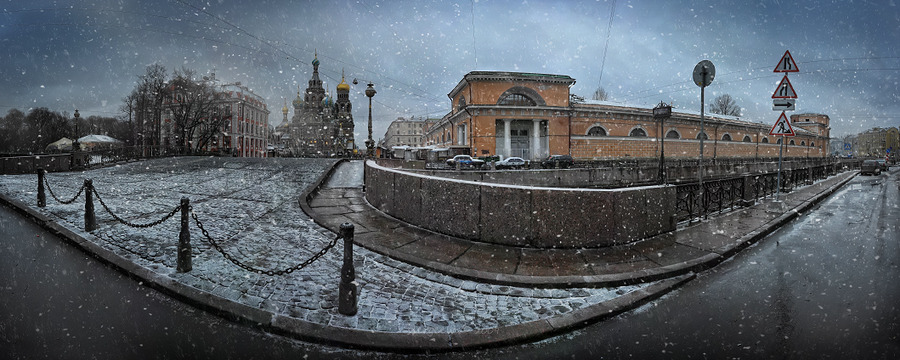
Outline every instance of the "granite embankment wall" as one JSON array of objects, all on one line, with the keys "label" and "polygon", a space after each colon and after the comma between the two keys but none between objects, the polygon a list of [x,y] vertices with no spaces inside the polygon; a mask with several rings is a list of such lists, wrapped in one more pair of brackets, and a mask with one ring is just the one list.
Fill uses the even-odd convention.
[{"label": "granite embankment wall", "polygon": [[366,196],[369,203],[386,213],[404,221],[443,234],[489,243],[541,248],[597,248],[632,242],[675,229],[676,190],[674,186],[650,186],[621,189],[582,189],[516,186],[436,177],[383,167],[367,160],[365,172]]}]

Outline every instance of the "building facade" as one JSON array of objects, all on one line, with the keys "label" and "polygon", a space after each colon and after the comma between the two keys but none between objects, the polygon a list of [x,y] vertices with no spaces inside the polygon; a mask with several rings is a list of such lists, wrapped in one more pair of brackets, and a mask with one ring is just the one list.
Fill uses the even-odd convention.
[{"label": "building facade", "polygon": [[240,157],[266,157],[268,142],[268,117],[270,113],[264,100],[247,88],[238,84],[221,86],[222,104],[231,115],[219,139],[226,153]]},{"label": "building facade", "polygon": [[424,118],[416,119],[413,118],[407,119],[400,117],[389,125],[382,140],[381,146],[386,149],[390,149],[395,146],[423,146],[424,132],[426,121]]},{"label": "building facade", "polygon": [[[425,133],[425,145],[450,146],[468,146],[473,155],[517,156],[532,160],[544,159],[549,155],[567,154],[582,160],[645,158],[659,157],[663,147],[667,158],[698,158],[700,138],[705,142],[704,156],[708,158],[727,157],[778,157],[782,137],[769,135],[772,125],[744,121],[736,117],[717,115],[707,116],[701,132],[700,114],[676,110],[663,123],[653,118],[652,108],[631,107],[607,102],[585,100],[572,96],[569,90],[576,80],[566,75],[477,71],[466,74],[448,95],[451,101],[451,111]],[[828,153],[829,117],[823,114],[798,114],[789,117],[796,136],[785,138],[784,156],[789,157],[822,157]]]},{"label": "building facade", "polygon": [[318,68],[320,63],[316,56],[312,62],[313,68],[313,74],[309,81],[308,86],[302,97],[298,88],[297,96],[293,101],[294,114],[287,126],[288,142],[286,149],[292,156],[343,156],[351,153],[355,150],[354,135],[354,125],[352,115],[352,105],[349,99],[349,86],[342,77],[341,82],[336,86],[337,100],[327,93],[319,76]]},{"label": "building facade", "polygon": [[900,139],[898,139],[898,128],[873,128],[856,136],[856,141],[855,154],[859,157],[889,157],[891,153],[898,149],[898,143]]}]

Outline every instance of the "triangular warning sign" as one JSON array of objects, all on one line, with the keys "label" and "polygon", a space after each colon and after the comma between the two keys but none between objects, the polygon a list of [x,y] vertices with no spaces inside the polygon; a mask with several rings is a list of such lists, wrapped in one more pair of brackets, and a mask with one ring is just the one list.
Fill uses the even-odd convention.
[{"label": "triangular warning sign", "polygon": [[770,131],[769,135],[795,136],[795,134],[790,123],[787,118],[785,112],[783,111],[780,116],[778,120]]},{"label": "triangular warning sign", "polygon": [[791,55],[789,51],[786,51],[785,53],[774,70],[774,72],[799,72],[798,68]]},{"label": "triangular warning sign", "polygon": [[798,97],[791,84],[786,74],[771,97],[774,99],[796,98]]}]

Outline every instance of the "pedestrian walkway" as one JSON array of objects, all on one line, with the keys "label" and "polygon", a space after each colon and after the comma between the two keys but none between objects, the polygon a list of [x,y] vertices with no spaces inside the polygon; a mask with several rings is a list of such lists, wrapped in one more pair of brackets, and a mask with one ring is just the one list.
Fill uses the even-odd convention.
[{"label": "pedestrian walkway", "polygon": [[[758,240],[839,187],[857,173],[846,172],[809,186],[801,187],[788,194],[782,194],[780,202],[764,198],[760,203],[664,234],[631,244],[595,249],[537,249],[482,243],[439,234],[395,219],[377,210],[366,202],[361,182],[329,182],[307,199],[309,216],[325,227],[337,232],[340,223],[351,222],[357,225],[357,243],[379,253],[419,266],[462,278],[503,285],[553,287],[611,286],[661,279],[712,266]],[[362,162],[342,163],[335,171],[335,178],[348,179],[352,173],[362,173]]]}]

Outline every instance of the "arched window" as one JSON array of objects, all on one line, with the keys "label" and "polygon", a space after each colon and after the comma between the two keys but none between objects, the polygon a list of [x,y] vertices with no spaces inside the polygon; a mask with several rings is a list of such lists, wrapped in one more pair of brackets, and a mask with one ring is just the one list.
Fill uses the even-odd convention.
[{"label": "arched window", "polygon": [[789,143],[789,145],[795,145],[795,141],[792,139]]},{"label": "arched window", "polygon": [[679,133],[675,130],[669,130],[666,135],[665,137],[671,139],[680,139],[681,137]]},{"label": "arched window", "polygon": [[763,143],[769,143],[769,141],[767,137],[763,137],[761,141]]},{"label": "arched window", "polygon": [[588,130],[587,135],[588,136],[607,136],[607,132],[606,131],[603,127],[599,126],[593,126]]},{"label": "arched window", "polygon": [[709,139],[708,135],[704,132],[702,132],[698,134],[696,138],[699,140],[700,139],[707,140]]},{"label": "arched window", "polygon": [[722,137],[722,141],[732,141],[730,134],[725,133]]},{"label": "arched window", "polygon": [[629,135],[629,136],[634,137],[646,137],[647,135],[646,131],[640,128],[635,128],[633,129],[632,129]]},{"label": "arched window", "polygon": [[745,135],[742,141],[745,142],[752,142],[752,139],[747,135]]},{"label": "arched window", "polygon": [[778,144],[782,144],[782,138],[778,138],[776,142]]},{"label": "arched window", "polygon": [[810,145],[810,147],[815,147],[815,146],[814,142],[811,142]]},{"label": "arched window", "polygon": [[801,144],[799,145],[804,146],[806,145],[805,142],[806,141],[801,141]]},{"label": "arched window", "polygon": [[536,102],[530,98],[522,94],[516,93],[512,93],[505,96],[498,101],[498,105],[521,106],[537,106]]},{"label": "arched window", "polygon": [[460,110],[461,110],[467,105],[466,100],[464,96],[460,96],[457,107],[458,112]]}]

